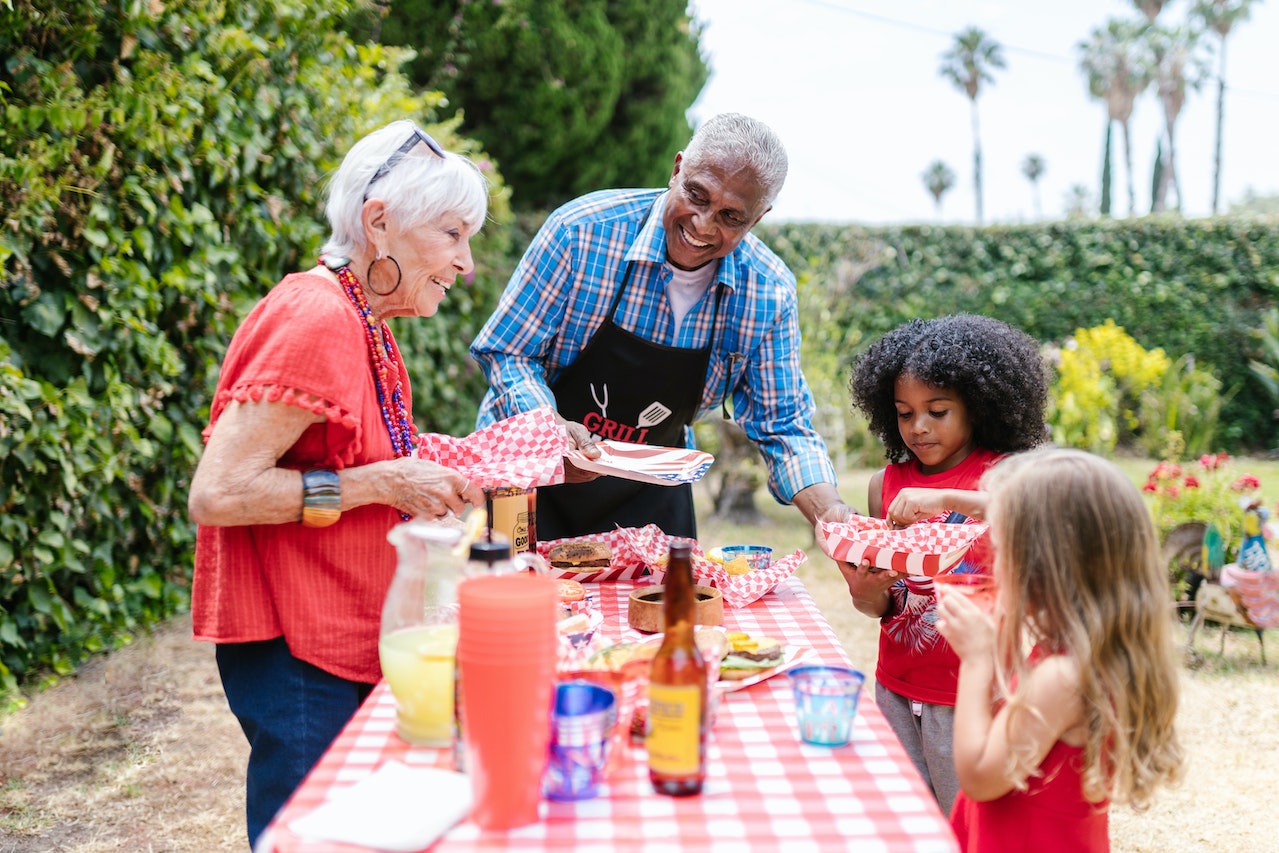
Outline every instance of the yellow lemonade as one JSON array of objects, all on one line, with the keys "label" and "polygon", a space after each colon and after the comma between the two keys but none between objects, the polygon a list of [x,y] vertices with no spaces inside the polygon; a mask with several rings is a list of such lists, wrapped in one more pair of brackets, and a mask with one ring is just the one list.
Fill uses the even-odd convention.
[{"label": "yellow lemonade", "polygon": [[379,644],[380,660],[383,673],[396,699],[397,709],[397,733],[407,742],[420,745],[449,746],[452,742],[454,718],[454,674],[458,629],[456,625],[403,628],[383,637]]}]

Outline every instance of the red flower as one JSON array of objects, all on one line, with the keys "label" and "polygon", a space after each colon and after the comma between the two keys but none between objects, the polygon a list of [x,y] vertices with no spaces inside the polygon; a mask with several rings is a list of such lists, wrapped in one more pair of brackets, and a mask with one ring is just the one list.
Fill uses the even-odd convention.
[{"label": "red flower", "polygon": [[1260,489],[1260,483],[1258,478],[1250,473],[1246,473],[1237,480],[1231,487],[1234,491],[1245,491]]},{"label": "red flower", "polygon": [[1141,491],[1151,493],[1155,493],[1159,490],[1156,484],[1153,480],[1149,480],[1141,487]]},{"label": "red flower", "polygon": [[1185,485],[1187,489],[1194,489],[1199,487],[1200,483],[1198,479],[1192,475],[1188,475],[1185,479]]}]

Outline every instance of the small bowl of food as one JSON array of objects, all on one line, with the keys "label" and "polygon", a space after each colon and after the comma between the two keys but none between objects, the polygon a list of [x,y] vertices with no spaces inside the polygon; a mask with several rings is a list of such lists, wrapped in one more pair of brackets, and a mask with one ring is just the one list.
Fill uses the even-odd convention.
[{"label": "small bowl of food", "polygon": [[[630,593],[628,604],[628,623],[631,628],[644,633],[661,633],[664,629],[664,597],[665,586],[661,585],[640,586]],[[693,588],[695,593],[694,610],[694,623],[698,625],[716,626],[723,624],[723,598],[720,590],[707,586],[698,585]]]},{"label": "small bowl of food", "polygon": [[757,545],[730,545],[717,549],[723,560],[722,564],[726,572],[731,576],[742,575],[755,571],[760,571],[768,568],[771,564],[772,547]]}]

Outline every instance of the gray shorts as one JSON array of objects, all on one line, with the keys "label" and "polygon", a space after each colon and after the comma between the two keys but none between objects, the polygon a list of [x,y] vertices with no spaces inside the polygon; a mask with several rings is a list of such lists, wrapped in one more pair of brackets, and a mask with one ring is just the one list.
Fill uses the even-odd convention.
[{"label": "gray shorts", "polygon": [[915,702],[890,690],[881,684],[876,684],[875,701],[890,725],[944,814],[948,816],[958,790],[957,776],[953,758],[953,733],[954,707]]}]

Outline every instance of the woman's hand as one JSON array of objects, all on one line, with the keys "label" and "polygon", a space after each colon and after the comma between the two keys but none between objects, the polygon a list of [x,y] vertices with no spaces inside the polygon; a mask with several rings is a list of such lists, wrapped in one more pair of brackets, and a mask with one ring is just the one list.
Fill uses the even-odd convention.
[{"label": "woman's hand", "polygon": [[393,468],[393,477],[388,478],[390,493],[385,501],[397,509],[414,517],[439,518],[452,514],[460,517],[465,511],[467,505],[481,507],[485,505],[484,492],[457,471],[426,460],[410,457],[404,457],[385,463]]},{"label": "woman's hand", "polygon": [[962,662],[985,656],[993,660],[996,640],[996,626],[993,616],[988,614],[970,600],[967,594],[956,588],[937,586],[937,618],[936,627],[954,650]]}]

